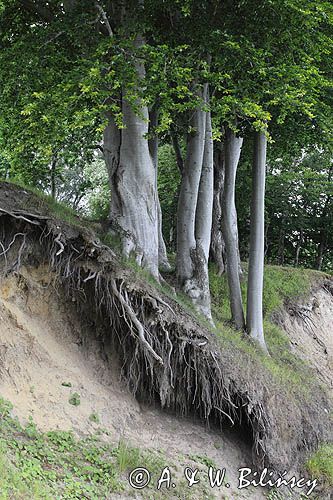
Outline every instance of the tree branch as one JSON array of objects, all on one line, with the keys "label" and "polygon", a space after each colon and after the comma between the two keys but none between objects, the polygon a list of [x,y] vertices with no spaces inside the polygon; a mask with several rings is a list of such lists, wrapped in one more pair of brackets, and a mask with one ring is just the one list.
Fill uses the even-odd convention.
[{"label": "tree branch", "polygon": [[114,34],[109,21],[106,13],[102,6],[96,1],[95,3],[96,7],[100,13],[102,17],[104,22],[109,36],[113,38]]}]

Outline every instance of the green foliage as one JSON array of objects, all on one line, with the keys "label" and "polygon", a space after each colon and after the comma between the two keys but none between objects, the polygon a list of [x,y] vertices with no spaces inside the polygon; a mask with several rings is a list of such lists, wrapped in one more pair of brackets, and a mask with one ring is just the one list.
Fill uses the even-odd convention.
[{"label": "green foliage", "polygon": [[180,183],[180,174],[173,149],[168,143],[159,147],[158,159],[159,163],[158,182],[159,195],[163,218],[163,229],[165,240],[171,250],[175,250],[176,219],[178,194]]},{"label": "green foliage", "polygon": [[100,160],[95,160],[92,164],[87,166],[84,171],[84,175],[89,185],[89,190],[85,189],[83,193],[83,202],[87,205],[82,207],[82,211],[90,218],[100,220],[107,220],[109,216],[110,198],[110,190],[108,177],[104,162],[101,158]]},{"label": "green foliage", "polygon": [[94,412],[95,413],[91,413],[89,417],[89,420],[94,423],[98,424],[100,423],[100,419],[98,414]]},{"label": "green foliage", "polygon": [[61,385],[65,387],[72,387],[72,386],[71,382],[62,382],[62,384]]},{"label": "green foliage", "polygon": [[[333,214],[332,205],[333,195],[331,147],[321,136],[317,128],[313,131],[293,130],[289,124],[284,136],[278,136],[278,144],[273,144],[269,149],[266,186],[265,213],[265,221],[266,229],[265,240],[266,262],[272,264],[295,265],[297,246],[301,244],[297,265],[331,272],[333,268],[332,255]],[[252,145],[250,140],[244,144],[236,185],[236,200],[240,240],[240,250],[243,261],[248,258],[248,246],[250,226],[251,170]],[[319,262],[321,248],[323,253],[323,261]],[[294,142],[290,141],[290,134],[294,134]]]},{"label": "green foliage", "polygon": [[[265,266],[264,291],[263,303],[264,309],[264,329],[267,345],[271,356],[267,357],[245,336],[233,329],[230,324],[229,292],[227,282],[226,275],[218,276],[215,266],[210,266],[210,288],[212,296],[212,308],[217,329],[216,334],[223,345],[227,342],[230,346],[247,354],[267,369],[274,377],[276,381],[286,387],[296,387],[307,397],[311,397],[311,383],[313,377],[307,365],[291,353],[289,340],[286,335],[271,319],[273,313],[279,311],[286,301],[295,300],[308,295],[312,284],[317,278],[317,273],[309,270],[286,268],[275,266]],[[241,284],[244,308],[246,308],[246,267],[243,263],[244,275]]]},{"label": "green foliage", "polygon": [[217,467],[214,461],[208,457],[207,456],[195,455],[189,455],[189,459],[201,464],[209,468],[210,467],[212,467],[217,468]]},{"label": "green foliage", "polygon": [[0,464],[1,486],[0,499],[3,500],[14,498],[18,500],[24,500],[27,498],[32,498],[37,500],[44,499],[49,499],[51,496],[51,492],[42,482],[35,480],[30,481],[30,484],[27,484],[24,472],[16,469],[15,468],[7,457],[7,450],[5,444],[1,442],[0,449]]},{"label": "green foliage", "polygon": [[319,482],[323,482],[330,487],[333,487],[333,444],[322,444],[318,449],[308,460],[306,464],[306,468],[313,478],[317,478]]},{"label": "green foliage", "polygon": [[303,153],[301,158],[281,159],[271,163],[267,183],[266,222],[268,226],[267,239],[267,259],[293,264],[296,256],[296,247],[300,241],[301,251],[299,255],[299,263],[308,267],[318,267],[318,252],[322,243],[325,257],[321,267],[328,270],[333,268],[330,250],[333,246],[331,235],[333,226],[332,209],[332,197],[333,193],[331,151],[326,146],[326,149],[317,149],[306,154]]},{"label": "green foliage", "polygon": [[71,499],[88,498],[94,500],[108,497],[113,493],[119,493],[129,488],[127,478],[123,473],[130,469],[139,466],[148,468],[152,473],[160,471],[166,465],[163,456],[159,453],[147,450],[143,451],[132,447],[122,439],[117,446],[101,440],[98,436],[90,436],[83,439],[78,439],[70,432],[57,430],[41,433],[31,420],[24,428],[17,419],[11,417],[12,405],[8,402],[0,398],[0,462],[1,484],[0,499],[7,500],[11,498],[26,500],[26,498],[47,499],[56,498]]},{"label": "green foliage", "polygon": [[69,398],[69,403],[74,406],[79,406],[81,402],[80,400],[80,396],[76,391],[75,393],[71,394]]}]

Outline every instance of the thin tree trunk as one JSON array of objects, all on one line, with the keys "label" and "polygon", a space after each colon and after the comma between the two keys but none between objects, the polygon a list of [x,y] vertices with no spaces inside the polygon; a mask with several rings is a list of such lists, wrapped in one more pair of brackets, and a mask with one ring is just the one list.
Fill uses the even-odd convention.
[{"label": "thin tree trunk", "polygon": [[285,240],[285,234],[284,223],[284,219],[282,219],[281,223],[282,225],[279,232],[278,254],[277,256],[279,265],[283,265],[284,264],[284,260]]},{"label": "thin tree trunk", "polygon": [[224,168],[224,153],[220,145],[214,149],[214,181],[213,202],[212,225],[211,238],[210,255],[211,261],[217,265],[218,275],[221,276],[225,270],[225,245],[222,232],[222,204],[224,184],[224,177],[225,173]]},{"label": "thin tree trunk", "polygon": [[317,249],[316,264],[316,269],[321,272],[323,261],[326,244],[326,234],[322,229],[320,236],[320,242]]},{"label": "thin tree trunk", "polygon": [[203,161],[198,196],[198,200],[196,210],[196,238],[197,244],[201,245],[204,251],[205,257],[208,263],[211,236],[213,201],[213,191],[214,175],[213,164],[213,144],[212,131],[211,116],[210,112],[206,112],[205,139]]},{"label": "thin tree trunk", "polygon": [[52,156],[51,165],[51,195],[52,199],[56,200],[56,171],[57,161],[55,156]]},{"label": "thin tree trunk", "polygon": [[[211,321],[210,298],[208,271],[208,257],[210,234],[211,228],[209,227],[208,244],[201,221],[205,219],[208,223],[207,207],[203,208],[204,203],[198,201],[200,184],[204,158],[212,162],[211,141],[205,148],[206,138],[211,136],[211,132],[206,137],[206,129],[207,113],[198,108],[194,111],[190,120],[190,125],[192,132],[187,135],[187,152],[182,175],[182,179],[178,203],[177,232],[177,276],[178,282],[186,294],[190,297],[198,311],[205,315],[207,319]],[[205,178],[201,187],[203,188],[202,194],[206,201],[211,206],[212,200],[209,200],[209,181],[204,189]],[[200,97],[207,99],[209,85],[205,85],[204,91]],[[200,237],[205,240],[202,245],[197,239],[196,230],[198,230]],[[196,229],[196,216],[200,219]],[[197,207],[201,206],[198,214]],[[214,167],[206,165],[208,169]],[[211,199],[213,193],[211,188]]]},{"label": "thin tree trunk", "polygon": [[303,242],[303,230],[301,227],[300,232],[300,234],[297,243],[296,251],[294,265],[296,267],[298,267],[299,263],[299,258]]},{"label": "thin tree trunk", "polygon": [[266,164],[266,160],[267,140],[265,132],[255,132],[252,189],[251,212],[250,241],[249,265],[247,299],[247,329],[250,336],[268,353],[264,337],[263,322],[263,289],[264,267],[264,212],[265,190]]},{"label": "thin tree trunk", "polygon": [[184,287],[186,281],[191,279],[193,275],[193,264],[191,256],[191,252],[196,249],[195,228],[195,220],[198,195],[204,153],[205,133],[205,125],[206,119],[204,111],[198,109],[194,111],[190,120],[190,125],[192,132],[188,134],[187,141],[187,152],[184,165],[179,197],[178,201],[177,234],[177,276],[180,287]]},{"label": "thin tree trunk", "polygon": [[206,111],[205,134],[203,161],[197,201],[196,214],[195,234],[196,240],[196,267],[195,271],[199,282],[201,291],[200,304],[200,308],[204,315],[211,320],[211,301],[209,283],[208,265],[212,222],[213,194],[213,141],[212,134],[211,113]]},{"label": "thin tree trunk", "polygon": [[237,167],[239,162],[243,139],[237,137],[229,128],[226,130],[224,152],[225,150],[225,175],[222,210],[223,216],[222,215],[223,232],[225,244],[227,264],[227,272],[232,320],[237,329],[245,329],[245,322],[240,283],[238,249],[237,216],[235,202],[235,187]]},{"label": "thin tree trunk", "polygon": [[158,228],[158,257],[159,269],[163,271],[170,271],[171,267],[168,260],[166,248],[162,230],[162,212],[159,199],[158,192],[158,137],[155,131],[158,125],[159,114],[157,104],[152,109],[149,114],[150,120],[150,129],[149,148],[155,170],[155,183],[157,206]]}]

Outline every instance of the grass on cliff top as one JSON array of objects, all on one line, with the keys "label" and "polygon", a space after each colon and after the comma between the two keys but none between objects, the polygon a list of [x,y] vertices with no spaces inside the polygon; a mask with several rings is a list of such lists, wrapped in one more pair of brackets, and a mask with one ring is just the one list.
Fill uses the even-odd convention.
[{"label": "grass on cliff top", "polygon": [[[265,265],[263,306],[264,318],[269,318],[272,313],[280,309],[284,304],[286,300],[295,300],[308,296],[315,277],[320,273],[308,269]],[[211,264],[210,269],[210,285],[213,302],[214,311],[222,320],[226,321],[230,318],[229,297],[229,293],[226,275],[218,276],[215,266]],[[244,310],[246,310],[247,270],[247,264],[243,264],[244,273],[241,282]]]},{"label": "grass on cliff top", "polygon": [[36,209],[44,215],[48,215],[72,225],[76,226],[85,227],[90,224],[94,225],[87,219],[80,217],[77,212],[66,204],[55,200],[52,196],[44,193],[37,188],[26,184],[20,181],[6,180],[0,178],[0,182],[6,183],[14,188],[12,189],[19,188],[30,194],[28,201],[27,199],[25,208],[27,211]]},{"label": "grass on cliff top", "polygon": [[[245,336],[231,328],[230,321],[229,293],[226,275],[218,276],[214,265],[210,267],[210,284],[212,299],[212,306],[213,314],[216,319],[217,333],[222,348],[231,343],[238,349],[248,354],[255,359],[272,374],[278,383],[282,383],[284,387],[297,388],[311,398],[311,388],[314,382],[313,375],[307,364],[292,353],[288,336],[272,319],[273,314],[281,310],[286,302],[301,300],[309,295],[312,287],[318,280],[323,279],[325,275],[316,271],[300,268],[284,267],[268,265],[265,268],[263,305],[264,315],[264,330],[266,342],[271,356],[267,357],[251,342]],[[241,283],[244,307],[246,312],[246,293],[247,285],[246,281],[247,265],[243,264],[244,274]]]}]

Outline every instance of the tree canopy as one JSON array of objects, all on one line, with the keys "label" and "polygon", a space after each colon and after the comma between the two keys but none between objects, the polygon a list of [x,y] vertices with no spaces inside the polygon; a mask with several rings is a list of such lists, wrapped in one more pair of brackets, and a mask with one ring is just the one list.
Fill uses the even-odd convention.
[{"label": "tree canopy", "polygon": [[[217,251],[230,273],[233,253],[245,260],[252,255],[249,241],[265,244],[266,261],[332,269],[332,93],[333,5],[330,1],[296,0],[183,0],[125,0],[75,1],[1,0],[0,8],[0,171],[3,176],[35,185],[77,208],[98,207],[98,216],[109,209],[110,230],[120,235],[124,255],[134,254],[137,262],[159,278],[159,269],[169,267],[166,249],[176,251],[178,284],[210,320],[208,265],[210,243],[219,241]],[[87,197],[97,182],[101,201],[89,204]],[[93,165],[101,172],[101,154],[105,160],[107,173],[96,175]],[[264,179],[267,173],[266,208],[263,212]],[[216,247],[211,246],[210,258],[216,260]],[[255,219],[261,230],[253,236]],[[235,150],[228,149],[241,138]],[[223,205],[223,190],[229,202]]]}]

